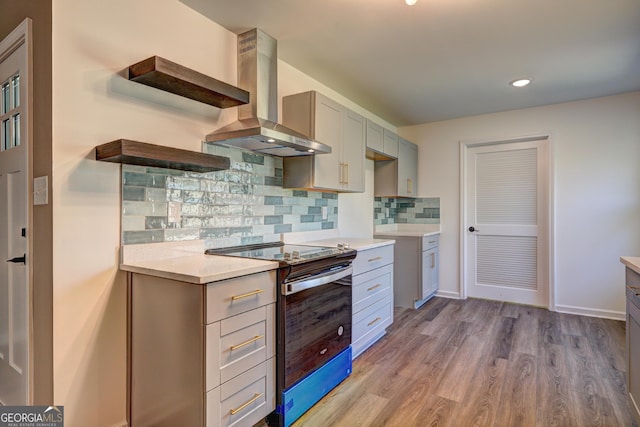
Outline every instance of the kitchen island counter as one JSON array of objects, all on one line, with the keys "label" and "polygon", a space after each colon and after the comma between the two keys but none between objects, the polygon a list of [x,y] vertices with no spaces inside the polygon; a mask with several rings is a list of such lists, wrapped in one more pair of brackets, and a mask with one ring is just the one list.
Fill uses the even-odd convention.
[{"label": "kitchen island counter", "polygon": [[188,242],[190,243],[180,242],[141,244],[123,246],[121,255],[122,259],[120,270],[196,284],[205,284],[275,269],[279,266],[277,262],[205,254],[204,242],[200,241]]}]

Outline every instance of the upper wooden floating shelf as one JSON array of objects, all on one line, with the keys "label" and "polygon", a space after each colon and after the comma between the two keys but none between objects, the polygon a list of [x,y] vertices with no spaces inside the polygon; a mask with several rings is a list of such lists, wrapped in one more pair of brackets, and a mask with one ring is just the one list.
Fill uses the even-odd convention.
[{"label": "upper wooden floating shelf", "polygon": [[132,81],[153,87],[182,96],[220,108],[227,108],[249,103],[249,92],[218,80],[158,56],[153,56],[130,66],[128,70],[128,79]]},{"label": "upper wooden floating shelf", "polygon": [[187,150],[122,139],[96,146],[96,160],[133,165],[157,167],[204,173],[228,169],[231,161],[225,157]]}]

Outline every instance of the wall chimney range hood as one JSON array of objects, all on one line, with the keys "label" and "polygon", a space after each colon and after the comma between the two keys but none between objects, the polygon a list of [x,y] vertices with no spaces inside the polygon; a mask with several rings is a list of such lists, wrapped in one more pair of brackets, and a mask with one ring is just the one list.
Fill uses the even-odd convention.
[{"label": "wall chimney range hood", "polygon": [[330,153],[331,147],[307,137],[278,123],[277,82],[277,40],[257,28],[238,35],[237,53],[238,61],[238,87],[250,92],[250,103],[238,107],[238,120],[211,133],[205,137],[205,143],[237,147],[271,155],[284,157]]}]

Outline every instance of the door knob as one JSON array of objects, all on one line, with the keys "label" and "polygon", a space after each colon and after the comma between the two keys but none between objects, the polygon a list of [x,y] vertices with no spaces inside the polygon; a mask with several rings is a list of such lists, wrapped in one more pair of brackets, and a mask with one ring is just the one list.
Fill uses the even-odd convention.
[{"label": "door knob", "polygon": [[473,232],[480,231],[473,226],[470,226],[468,229],[469,232]]},{"label": "door knob", "polygon": [[22,263],[26,265],[26,254],[25,254],[21,257],[15,257],[6,261],[6,262],[17,263]]}]

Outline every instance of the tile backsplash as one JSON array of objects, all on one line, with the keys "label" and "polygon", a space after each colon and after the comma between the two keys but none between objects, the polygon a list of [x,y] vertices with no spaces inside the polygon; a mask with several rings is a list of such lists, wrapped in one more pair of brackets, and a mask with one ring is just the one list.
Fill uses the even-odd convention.
[{"label": "tile backsplash", "polygon": [[413,224],[440,224],[440,198],[398,198],[374,197],[374,225],[391,224],[402,224],[406,223]]},{"label": "tile backsplash", "polygon": [[[220,247],[280,240],[280,233],[321,230],[337,228],[338,202],[336,193],[291,190],[282,188],[282,158],[263,155],[234,148],[211,146],[205,146],[208,153],[229,157],[231,162],[230,170],[206,173],[197,173],[128,165],[122,166],[122,244],[147,243],[204,239],[207,247]],[[326,215],[323,219],[323,209]]]}]

